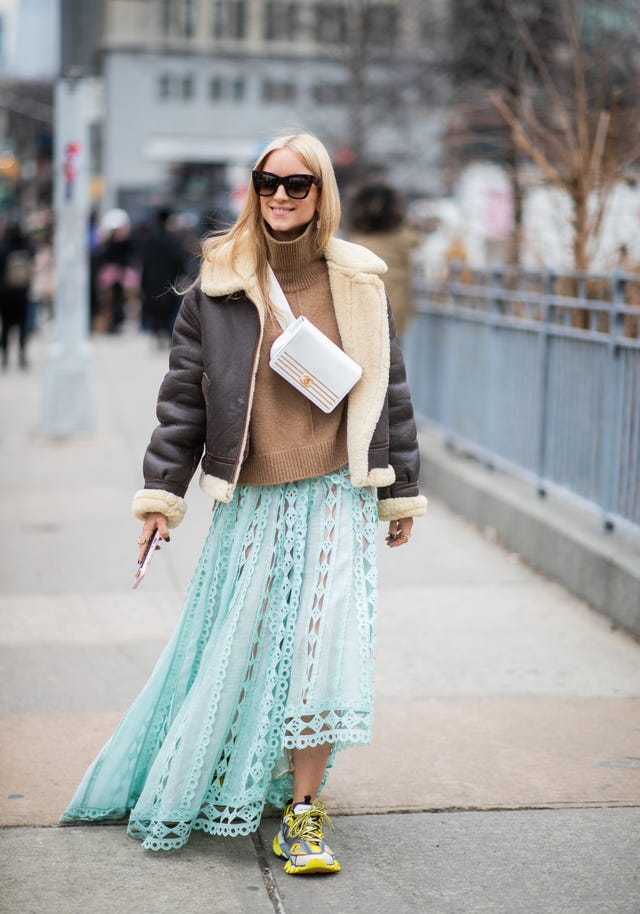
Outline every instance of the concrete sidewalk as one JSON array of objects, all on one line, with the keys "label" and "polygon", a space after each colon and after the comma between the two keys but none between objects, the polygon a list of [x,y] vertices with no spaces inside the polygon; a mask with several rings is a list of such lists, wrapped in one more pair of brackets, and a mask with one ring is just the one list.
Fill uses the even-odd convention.
[{"label": "concrete sidewalk", "polygon": [[129,516],[131,495],[140,485],[141,456],[154,423],[153,406],[167,359],[146,338],[132,333],[94,340],[100,421],[96,435],[53,443],[38,433],[45,340],[34,341],[31,372],[0,375],[0,483],[5,516],[0,564],[2,627],[0,654],[5,685],[0,708],[2,767],[3,912],[261,912],[388,912],[572,914],[637,913],[640,818],[640,645],[561,587],[545,579],[434,500],[426,518],[417,521],[411,546],[391,552],[381,543],[376,725],[373,747],[343,753],[333,771],[324,797],[336,818],[335,844],[345,868],[338,877],[297,880],[285,876],[269,849],[276,821],[266,819],[256,839],[225,841],[198,835],[178,854],[158,856],[141,851],[120,826],[57,827],[58,817],[85,769],[147,677],[180,612],[182,598],[209,521],[210,505],[195,483],[190,490],[188,517],[156,559],[141,589],[131,590],[139,525]]}]

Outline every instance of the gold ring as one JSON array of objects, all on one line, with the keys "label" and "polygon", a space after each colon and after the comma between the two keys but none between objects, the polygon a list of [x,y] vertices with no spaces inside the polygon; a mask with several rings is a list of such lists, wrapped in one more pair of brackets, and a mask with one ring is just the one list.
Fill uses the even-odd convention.
[{"label": "gold ring", "polygon": [[148,538],[141,536],[139,537],[138,537],[137,541],[139,545],[143,545],[149,542]]}]

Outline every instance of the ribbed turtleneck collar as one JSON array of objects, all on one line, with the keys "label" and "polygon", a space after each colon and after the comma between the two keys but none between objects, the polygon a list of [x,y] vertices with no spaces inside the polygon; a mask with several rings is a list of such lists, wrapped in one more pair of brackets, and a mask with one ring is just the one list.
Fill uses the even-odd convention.
[{"label": "ribbed turtleneck collar", "polygon": [[296,292],[303,291],[313,285],[321,276],[326,269],[326,264],[322,253],[316,249],[316,234],[313,220],[307,227],[302,235],[291,241],[279,241],[273,238],[267,226],[263,226],[268,249],[268,259],[274,271],[284,292]]}]

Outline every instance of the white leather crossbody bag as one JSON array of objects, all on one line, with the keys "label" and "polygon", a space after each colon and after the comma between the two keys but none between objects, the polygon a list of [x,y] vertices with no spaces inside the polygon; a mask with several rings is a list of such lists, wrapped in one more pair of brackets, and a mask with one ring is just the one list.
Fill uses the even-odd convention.
[{"label": "white leather crossbody bag", "polygon": [[276,309],[276,317],[284,332],[273,342],[270,353],[270,367],[274,370],[324,412],[329,413],[340,403],[362,375],[362,368],[336,345],[311,322],[303,316],[295,318],[273,271],[269,265],[270,293],[271,301]]}]

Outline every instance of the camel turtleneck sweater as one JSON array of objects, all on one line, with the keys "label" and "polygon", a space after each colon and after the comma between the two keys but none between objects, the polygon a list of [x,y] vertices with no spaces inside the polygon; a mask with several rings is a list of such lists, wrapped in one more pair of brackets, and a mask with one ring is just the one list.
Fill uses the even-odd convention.
[{"label": "camel turtleneck sweater", "polygon": [[[324,413],[269,367],[269,356],[272,343],[283,331],[275,319],[267,313],[260,352],[250,424],[249,453],[241,469],[239,480],[240,484],[257,485],[277,484],[322,475],[348,464],[346,438],[346,401],[341,402],[329,415]],[[269,261],[284,292],[295,317],[303,315],[335,343],[341,345],[330,289],[327,265],[323,255],[315,250],[315,232],[311,223],[302,236],[292,241],[276,241],[265,228]]]}]

